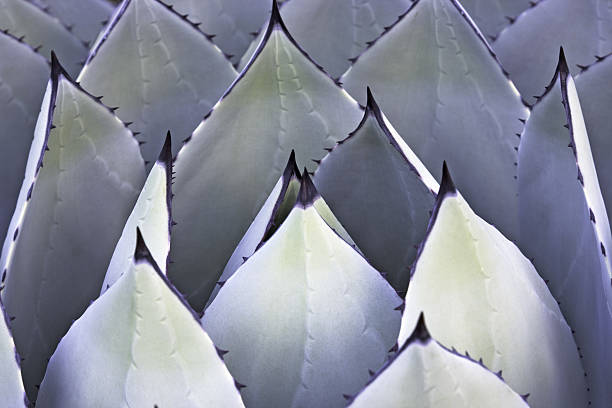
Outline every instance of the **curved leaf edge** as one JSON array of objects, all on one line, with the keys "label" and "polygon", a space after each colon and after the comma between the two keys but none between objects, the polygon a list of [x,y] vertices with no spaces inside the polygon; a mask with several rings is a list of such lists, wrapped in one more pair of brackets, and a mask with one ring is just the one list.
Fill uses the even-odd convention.
[{"label": "curved leaf edge", "polygon": [[[5,324],[12,338],[10,327],[10,323],[11,319],[8,315],[5,308],[1,298],[0,299],[0,314],[1,314]],[[20,376],[22,387],[23,385],[23,381],[21,373],[21,358],[19,354],[13,340],[13,348],[15,356],[16,363],[19,370],[19,378]],[[23,389],[23,398],[25,407],[29,407],[30,403],[24,388]],[[4,366],[2,369],[5,370]]]}]

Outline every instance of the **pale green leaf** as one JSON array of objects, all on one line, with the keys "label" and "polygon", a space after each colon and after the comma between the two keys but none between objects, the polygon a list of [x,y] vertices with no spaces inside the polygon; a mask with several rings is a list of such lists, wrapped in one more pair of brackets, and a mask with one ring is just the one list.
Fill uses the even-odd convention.
[{"label": "pale green leaf", "polygon": [[0,173],[5,175],[0,192],[0,236],[4,237],[8,228],[11,217],[14,211],[22,181],[38,113],[41,105],[49,75],[49,67],[44,57],[38,54],[28,45],[19,41],[10,35],[0,32],[0,122],[3,129],[0,133],[2,149],[0,149]]},{"label": "pale green leaf", "polygon": [[108,267],[104,281],[102,285],[101,294],[114,284],[121,275],[128,270],[133,261],[133,257],[136,245],[136,228],[140,230],[147,243],[153,258],[165,276],[167,268],[167,259],[170,248],[171,212],[172,155],[171,150],[171,136],[169,132],[159,157],[149,174],[143,188],[125,225],[121,236],[116,246]]},{"label": "pale green leaf", "polygon": [[9,314],[15,318],[11,326],[18,351],[24,360],[22,364],[25,386],[31,400],[35,400],[36,388],[43,376],[47,360],[70,325],[98,295],[110,257],[144,181],[144,167],[137,143],[128,129],[108,108],[100,104],[72,81],[53,56],[52,74],[43,102],[27,164],[25,178],[2,251],[1,268],[6,277],[2,298]]},{"label": "pale green leaf", "polygon": [[41,408],[124,407],[166,407],[181,408],[244,407],[233,380],[211,340],[202,328],[197,318],[159,269],[145,245],[143,239],[139,236],[134,260],[114,285],[90,306],[72,326],[60,343],[49,363],[36,406]]},{"label": "pale green leaf", "polygon": [[409,269],[416,255],[416,248],[424,237],[437,190],[438,184],[385,118],[369,91],[368,100],[364,118],[356,130],[349,137],[338,144],[322,161],[315,174],[314,182],[370,262],[374,267],[385,274],[387,279],[399,293],[405,293],[409,278]]},{"label": "pale green leaf", "polygon": [[518,214],[516,170],[518,136],[523,126],[519,119],[526,119],[529,113],[516,90],[507,77],[479,31],[456,0],[419,0],[394,26],[374,43],[341,78],[347,90],[361,102],[366,100],[365,85],[371,86],[381,107],[402,138],[439,180],[443,159],[454,169],[458,186],[482,217],[493,224],[512,239],[517,235],[516,228]]},{"label": "pale green leaf", "polygon": [[[587,65],[594,61],[596,55],[602,56],[612,51],[612,8],[608,0],[542,0],[534,7],[529,9],[517,18],[516,22],[501,32],[493,46],[503,65],[525,99],[530,102],[535,101],[535,96],[543,94],[543,86],[550,77],[557,61],[557,50],[563,46],[570,60],[576,64]],[[571,72],[579,72],[579,68],[571,66]]]},{"label": "pale green leaf", "polygon": [[527,403],[500,378],[483,366],[440,345],[429,335],[422,314],[415,330],[392,359],[354,399],[350,406],[352,408],[369,407],[402,408],[528,408]]},{"label": "pale green leaf", "polygon": [[271,19],[265,38],[251,63],[198,128],[179,153],[175,164],[176,178],[174,189],[173,215],[178,225],[174,227],[169,276],[197,310],[203,307],[229,258],[275,186],[284,169],[291,150],[295,150],[297,163],[311,171],[317,166],[313,160],[321,160],[328,149],[348,134],[358,122],[362,113],[357,103],[312,63],[293,41],[276,11]]},{"label": "pale green leaf", "polygon": [[15,345],[9,329],[7,317],[4,313],[4,308],[0,300],[0,400],[4,406],[14,408],[25,407],[27,400],[18,361],[19,357],[16,352]]},{"label": "pale green leaf", "polygon": [[609,223],[601,194],[576,88],[562,55],[554,78],[546,95],[534,108],[522,137],[519,157],[520,243],[527,256],[532,257],[534,264],[550,288],[574,333],[574,337],[581,353],[591,393],[590,399],[595,407],[605,407],[612,399],[612,390],[609,385],[612,362],[612,291],[610,283],[610,254],[612,250]]},{"label": "pale green leaf", "polygon": [[57,18],[46,13],[36,5],[24,0],[0,0],[0,30],[6,30],[15,37],[19,38],[23,37],[23,41],[39,51],[43,55],[50,60],[52,49],[65,64],[66,68],[71,75],[77,74],[87,56],[88,46],[71,33]]},{"label": "pale green leaf", "polygon": [[431,335],[444,346],[483,360],[484,365],[493,371],[502,370],[506,383],[521,395],[530,393],[529,402],[532,408],[556,407],[561,408],[583,407],[587,405],[588,396],[583,367],[571,332],[555,300],[533,266],[517,247],[492,226],[477,216],[453,186],[446,170],[430,226],[414,266],[406,298],[406,303],[399,339],[401,345],[415,328],[420,313],[424,311]]},{"label": "pale green leaf", "polygon": [[116,12],[104,33],[95,44],[78,80],[88,91],[97,96],[102,96],[106,106],[118,107],[117,114],[123,121],[134,123],[129,127],[140,134],[140,139],[145,142],[141,147],[144,159],[152,164],[156,159],[168,130],[175,136],[174,153],[181,147],[179,141],[189,135],[236,77],[237,73],[222,53],[205,35],[189,22],[158,0],[125,0]]},{"label": "pale green leaf", "polygon": [[225,360],[229,370],[239,383],[247,385],[241,392],[248,407],[342,407],[346,404],[342,394],[354,394],[366,384],[369,370],[375,370],[382,366],[389,350],[395,342],[399,327],[401,300],[380,274],[326,224],[312,204],[319,196],[305,176],[295,207],[272,237],[227,280],[205,313],[201,322],[217,346],[228,351]]}]

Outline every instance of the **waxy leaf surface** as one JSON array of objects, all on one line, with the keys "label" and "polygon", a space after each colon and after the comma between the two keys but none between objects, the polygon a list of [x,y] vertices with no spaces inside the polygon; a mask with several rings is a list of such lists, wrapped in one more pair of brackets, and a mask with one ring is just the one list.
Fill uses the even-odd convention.
[{"label": "waxy leaf surface", "polygon": [[444,346],[483,360],[484,365],[493,371],[502,370],[505,381],[519,394],[530,394],[529,403],[532,408],[557,407],[563,408],[586,406],[588,399],[583,367],[571,332],[555,300],[533,266],[517,247],[492,226],[477,216],[454,188],[447,171],[443,178],[438,199],[426,238],[420,249],[409,284],[399,340],[400,345],[406,340],[416,325],[420,313],[424,312],[431,335]]},{"label": "waxy leaf surface", "polygon": [[175,136],[174,153],[178,151],[181,140],[189,135],[236,77],[237,73],[219,49],[198,29],[158,0],[125,0],[116,12],[103,35],[97,40],[78,80],[88,91],[97,96],[102,96],[106,106],[118,107],[117,114],[124,122],[133,122],[129,128],[140,133],[139,140],[146,142],[140,147],[145,161],[153,163],[156,159],[168,130]]},{"label": "waxy leaf surface", "polygon": [[10,331],[8,325],[8,320],[1,302],[0,303],[0,395],[0,399],[5,406],[17,408],[26,406],[27,399],[25,393],[20,367],[18,361],[19,356],[16,354],[15,345]]},{"label": "waxy leaf surface", "polygon": [[36,122],[49,76],[49,67],[44,57],[37,53],[28,45],[19,41],[10,35],[0,32],[0,90],[0,122],[2,126],[0,133],[0,142],[2,146],[0,150],[0,172],[5,175],[0,191],[0,236],[5,236],[12,215],[14,211],[24,174],[28,155]]},{"label": "waxy leaf surface", "polygon": [[351,135],[336,146],[322,161],[315,174],[314,183],[325,198],[371,264],[378,270],[384,273],[387,279],[399,293],[405,293],[409,278],[409,268],[415,258],[418,245],[424,238],[438,186],[434,179],[385,118],[370,93],[366,111],[359,126]]},{"label": "waxy leaf surface", "polygon": [[175,407],[179,408],[244,407],[236,386],[210,338],[203,330],[196,316],[160,271],[140,236],[134,260],[114,285],[90,306],[72,326],[60,343],[49,363],[36,405],[41,408],[122,407]]},{"label": "waxy leaf surface", "polygon": [[535,4],[535,0],[461,0],[460,2],[472,18],[476,24],[488,40],[494,40],[501,31],[517,18],[522,12]]},{"label": "waxy leaf surface", "polygon": [[527,256],[531,257],[541,276],[547,280],[550,290],[557,300],[572,330],[581,355],[591,393],[589,398],[595,407],[605,407],[612,399],[612,389],[608,386],[612,361],[612,291],[610,279],[610,228],[601,193],[575,84],[568,70],[565,59],[561,58],[558,69],[546,95],[535,107],[523,133],[519,155],[520,244]]},{"label": "waxy leaf surface", "polygon": [[45,58],[50,59],[52,49],[57,54],[71,75],[78,73],[87,55],[88,46],[71,33],[57,18],[50,15],[31,2],[23,0],[0,0],[0,30],[6,30],[15,37],[19,38],[23,37],[23,41],[39,51]]},{"label": "waxy leaf surface", "polygon": [[265,38],[251,63],[194,133],[178,154],[175,165],[176,178],[174,188],[173,216],[178,225],[174,226],[169,277],[198,311],[203,307],[232,253],[268,197],[282,173],[291,151],[295,150],[297,164],[311,171],[317,166],[313,160],[320,160],[337,141],[343,139],[358,123],[362,113],[357,103],[309,60],[291,39],[276,11],[273,15]]},{"label": "waxy leaf surface", "polygon": [[496,375],[480,364],[445,348],[431,338],[421,317],[413,333],[387,365],[373,378],[366,388],[360,392],[351,404],[351,408],[367,408],[374,407],[397,408],[527,408],[525,401]]},{"label": "waxy leaf surface", "polygon": [[172,168],[171,137],[169,132],[165,144],[157,161],[151,170],[130,215],[127,220],[121,236],[116,246],[108,267],[104,281],[102,285],[101,294],[105,292],[127,270],[132,263],[137,241],[136,229],[139,228],[147,244],[153,258],[164,275],[166,274],[167,258],[170,249],[171,215],[171,193]]},{"label": "waxy leaf surface", "polygon": [[[573,64],[588,65],[595,61],[595,56],[604,56],[612,51],[612,8],[609,0],[544,0],[520,15],[514,23],[504,30],[493,44],[495,51],[521,93],[528,102],[535,102],[535,96],[544,93],[544,86],[548,81],[557,61],[557,52],[560,46],[563,46],[569,59]],[[573,73],[579,72],[579,68],[572,64],[571,69]]]},{"label": "waxy leaf surface", "polygon": [[495,225],[510,238],[516,237],[517,211],[516,150],[523,124],[518,119],[527,119],[528,112],[515,88],[505,75],[486,42],[460,5],[454,0],[419,0],[394,26],[374,43],[341,78],[347,90],[360,101],[366,102],[365,88],[368,84],[376,95],[381,108],[404,140],[439,180],[441,164],[445,159],[453,169],[458,186],[483,218]]},{"label": "waxy leaf surface", "polygon": [[293,407],[312,406],[343,407],[346,403],[342,394],[354,394],[365,385],[369,376],[368,371],[381,367],[398,334],[401,300],[380,274],[326,224],[312,204],[318,196],[311,185],[303,181],[297,204],[275,234],[226,281],[202,319],[204,327],[218,347],[228,351],[224,358],[229,369],[239,383],[246,385],[241,392],[248,407]]},{"label": "waxy leaf surface", "polygon": [[0,266],[6,277],[2,298],[9,315],[15,318],[11,325],[18,351],[23,359],[22,366],[26,389],[31,400],[35,400],[36,388],[42,379],[47,360],[70,325],[98,295],[110,257],[144,181],[144,166],[136,140],[120,120],[72,81],[54,58],[51,76],[43,102],[27,164],[25,178],[3,248]]}]

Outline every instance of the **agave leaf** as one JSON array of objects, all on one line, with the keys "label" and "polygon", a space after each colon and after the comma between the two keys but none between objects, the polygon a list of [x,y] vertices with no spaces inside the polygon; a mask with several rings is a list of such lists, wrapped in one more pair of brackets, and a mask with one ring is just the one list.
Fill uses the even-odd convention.
[{"label": "agave leaf", "polygon": [[521,394],[530,393],[529,403],[533,407],[579,407],[587,405],[587,388],[584,378],[584,373],[572,334],[557,304],[533,266],[521,253],[518,248],[493,227],[477,216],[456,190],[445,166],[439,194],[427,235],[419,251],[409,286],[399,339],[400,345],[406,340],[416,325],[420,313],[425,312],[431,334],[442,344],[483,360],[484,364],[493,371],[502,370],[507,384]]},{"label": "agave leaf", "polygon": [[167,259],[170,247],[170,235],[172,223],[171,212],[172,155],[171,150],[171,136],[169,131],[159,157],[149,174],[132,212],[128,218],[120,238],[110,261],[104,281],[102,285],[101,294],[114,284],[121,275],[128,270],[133,261],[133,256],[137,241],[136,231],[138,227],[148,243],[153,258],[165,276],[167,268]]},{"label": "agave leaf", "polygon": [[235,65],[237,64],[253,39],[253,33],[258,31],[265,22],[266,18],[270,15],[270,0],[169,0],[165,3],[173,6],[180,14],[186,14],[191,21],[198,23],[203,31],[214,36],[214,40]]},{"label": "agave leaf", "polygon": [[612,87],[608,86],[612,76],[612,54],[609,55],[591,66],[576,77],[575,81],[580,97],[580,101],[586,124],[589,139],[592,146],[592,153],[595,164],[603,198],[606,205],[608,219],[612,218],[612,163],[610,159],[612,152],[612,119],[608,113],[608,109],[602,107],[612,107]]},{"label": "agave leaf", "polygon": [[399,351],[355,398],[350,406],[351,408],[368,407],[407,408],[488,408],[493,407],[506,408],[528,408],[526,402],[507,385],[501,377],[494,374],[482,365],[444,347],[430,337],[422,313],[416,327]]},{"label": "agave leaf", "polygon": [[19,364],[19,356],[16,351],[15,346],[8,324],[8,320],[1,301],[0,302],[0,382],[0,399],[5,407],[25,407],[28,401],[26,397]]},{"label": "agave leaf", "polygon": [[380,106],[406,142],[438,179],[443,159],[454,169],[458,185],[470,202],[474,203],[476,211],[512,239],[516,236],[517,211],[516,150],[520,139],[515,135],[523,129],[519,119],[526,119],[529,113],[512,84],[506,77],[483,37],[456,0],[420,0],[385,34],[357,60],[341,79],[350,93],[365,102],[365,85],[369,84],[377,95]]},{"label": "agave leaf", "polygon": [[49,67],[44,57],[34,51],[31,47],[8,34],[0,32],[0,100],[0,122],[3,128],[0,153],[0,172],[11,177],[4,177],[0,193],[0,236],[4,238],[16,204],[34,131],[37,116],[40,108],[49,74]]},{"label": "agave leaf", "polygon": [[112,14],[113,6],[109,1],[103,0],[35,0],[34,2],[43,8],[50,14],[58,18],[68,27],[73,34],[83,41],[90,43],[95,39]]},{"label": "agave leaf", "polygon": [[21,39],[49,59],[53,49],[67,67],[68,72],[72,75],[78,72],[87,54],[88,46],[71,33],[58,19],[46,13],[34,4],[24,0],[0,0],[0,30],[7,31],[15,37]]},{"label": "agave leaf", "polygon": [[100,104],[70,79],[53,54],[51,79],[47,87],[28,160],[24,182],[2,251],[1,268],[6,277],[2,298],[10,316],[15,318],[11,325],[18,351],[24,360],[22,364],[25,386],[31,400],[35,400],[36,388],[42,378],[47,360],[70,325],[98,295],[110,257],[144,181],[144,167],[137,143],[130,132],[107,107]]},{"label": "agave leaf", "polygon": [[[201,120],[204,113],[209,111],[238,74],[221,52],[202,32],[159,0],[125,0],[117,11],[103,34],[94,46],[78,80],[89,91],[96,95],[103,95],[105,104],[119,108],[116,114],[126,122],[133,122],[131,129],[142,134],[141,140],[146,142],[140,147],[145,161],[153,163],[162,147],[166,131],[170,130],[173,135],[183,138],[190,134]],[[173,154],[178,151],[181,143],[174,143]]]},{"label": "agave leaf", "polygon": [[[342,0],[338,1],[318,0],[295,0],[282,7],[281,12],[284,21],[295,39],[313,59],[323,66],[332,77],[336,78],[343,74],[349,67],[352,60],[358,56],[368,47],[368,43],[374,40],[384,31],[385,27],[390,25],[411,6],[413,0]],[[244,68],[261,39],[261,33],[242,57],[240,66]]]},{"label": "agave leaf", "polygon": [[[612,51],[612,10],[607,1],[593,0],[546,0],[529,9],[499,35],[493,46],[503,65],[518,88],[527,101],[534,102],[535,96],[542,94],[542,86],[549,78],[550,73],[557,61],[556,51],[563,46],[570,60],[580,65],[589,65],[596,55],[604,55]],[[578,67],[572,68],[572,72],[579,72]]]},{"label": "agave leaf", "polygon": [[405,293],[409,278],[409,268],[416,255],[416,247],[424,238],[438,184],[385,118],[368,89],[368,99],[365,114],[357,129],[346,139],[339,143],[323,160],[315,173],[314,182],[365,254],[370,263],[377,269],[386,274],[387,279],[398,292]]},{"label": "agave leaf", "polygon": [[460,0],[463,6],[483,33],[489,39],[494,40],[501,31],[513,22],[522,12],[531,7],[535,6],[538,0]]},{"label": "agave leaf", "polygon": [[610,227],[600,191],[576,88],[562,52],[557,70],[546,95],[534,108],[522,138],[519,157],[520,243],[527,256],[533,257],[533,261],[557,300],[574,333],[591,392],[590,399],[594,406],[605,407],[612,399],[612,390],[609,386],[609,368],[612,364],[612,289],[610,285]]},{"label": "agave leaf", "polygon": [[297,163],[311,171],[329,148],[351,130],[362,115],[358,104],[311,61],[296,45],[287,31],[275,6],[265,38],[251,62],[204,122],[197,129],[178,154],[175,166],[176,176],[173,215],[178,224],[173,230],[171,257],[174,263],[169,267],[169,277],[186,296],[196,310],[201,310],[232,253],[268,197],[282,173],[291,150],[295,149]]},{"label": "agave leaf", "polygon": [[107,292],[94,302],[72,326],[51,358],[38,398],[37,407],[176,407],[244,407],[234,382],[212,342],[201,326],[197,317],[167,280],[146,247],[142,236],[139,232],[134,259],[125,272]]},{"label": "agave leaf", "polygon": [[342,394],[356,393],[367,382],[368,370],[378,369],[383,363],[399,329],[399,313],[395,308],[402,302],[382,276],[328,226],[312,205],[319,195],[305,174],[296,205],[274,235],[229,278],[203,316],[202,323],[214,342],[223,350],[228,350],[225,360],[230,371],[239,383],[247,386],[241,391],[246,405],[252,407],[345,406]]}]

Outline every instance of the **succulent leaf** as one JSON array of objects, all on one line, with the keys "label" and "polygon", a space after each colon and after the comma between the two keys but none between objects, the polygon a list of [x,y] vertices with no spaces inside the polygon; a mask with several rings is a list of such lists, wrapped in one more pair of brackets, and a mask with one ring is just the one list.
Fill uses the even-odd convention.
[{"label": "succulent leaf", "polygon": [[421,316],[413,332],[390,362],[373,378],[366,388],[359,393],[351,404],[351,408],[367,407],[408,408],[488,408],[492,407],[507,408],[527,408],[528,406],[521,396],[517,394],[499,377],[480,364],[445,348],[430,337],[421,314]]},{"label": "succulent leaf", "polygon": [[340,79],[347,90],[360,101],[366,101],[366,84],[372,88],[382,109],[410,147],[439,180],[442,163],[445,159],[454,170],[458,185],[482,217],[493,224],[512,239],[516,236],[517,211],[516,151],[522,126],[519,120],[527,118],[528,112],[515,88],[505,75],[482,35],[456,0],[418,0],[400,20],[374,43]]},{"label": "succulent leaf", "polygon": [[513,22],[524,11],[529,8],[534,6],[535,0],[461,0],[460,2],[486,37],[489,39],[495,39],[502,30]]},{"label": "succulent leaf", "polygon": [[78,73],[87,54],[88,46],[71,33],[58,19],[45,12],[37,6],[25,0],[0,0],[0,30],[7,31],[17,38],[22,38],[28,44],[50,60],[52,49],[65,64],[68,71],[71,75]]},{"label": "succulent leaf", "polygon": [[189,19],[199,24],[201,29],[208,34],[214,36],[214,40],[235,65],[237,64],[253,39],[253,33],[259,30],[269,16],[271,0],[167,0],[166,3],[173,6],[179,13],[188,15]]},{"label": "succulent leaf", "polygon": [[[314,60],[325,68],[330,75],[335,78],[339,77],[349,68],[352,59],[356,58],[368,47],[368,43],[374,40],[383,32],[385,27],[394,23],[398,17],[406,11],[412,4],[412,0],[341,0],[337,1],[319,0],[292,0],[281,8],[281,13],[285,23],[295,39]],[[261,41],[261,32],[241,59],[240,67],[244,67],[255,50],[255,46]]]},{"label": "succulent leaf", "polygon": [[8,324],[8,319],[4,312],[4,308],[0,300],[0,395],[0,399],[5,406],[14,408],[25,407],[27,403],[19,362],[19,357],[16,351],[15,346]]},{"label": "succulent leaf", "polygon": [[228,352],[225,358],[227,366],[238,382],[247,386],[241,391],[246,405],[252,407],[345,406],[343,394],[354,394],[366,384],[369,370],[375,370],[382,366],[398,332],[400,315],[396,308],[402,301],[379,273],[329,227],[313,206],[319,195],[305,176],[295,207],[273,236],[227,280],[201,319],[205,328],[217,345]]},{"label": "succulent leaf", "polygon": [[0,122],[4,130],[0,133],[2,150],[0,148],[0,173],[11,176],[4,177],[0,192],[0,236],[5,237],[17,201],[38,114],[49,76],[49,67],[44,57],[34,51],[31,47],[8,34],[0,32],[0,100]]},{"label": "succulent leaf", "polygon": [[121,406],[142,407],[244,407],[234,382],[210,338],[204,331],[195,315],[159,269],[144,243],[143,237],[139,233],[136,252],[132,263],[112,287],[91,305],[72,326],[51,358],[39,395],[36,407],[117,407]]},{"label": "succulent leaf", "polygon": [[369,91],[368,100],[364,117],[358,127],[349,137],[338,144],[323,160],[315,173],[314,182],[373,266],[386,274],[387,279],[398,292],[405,293],[409,278],[409,268],[415,259],[418,245],[424,237],[439,185],[393,128],[379,108]]},{"label": "succulent leaf", "polygon": [[[501,32],[493,46],[503,65],[518,88],[527,101],[532,102],[545,91],[542,87],[550,77],[550,73],[554,68],[557,61],[557,51],[562,45],[569,59],[578,65],[588,65],[594,61],[596,55],[605,55],[612,52],[612,9],[608,1],[594,0],[544,0],[528,10],[517,18],[516,22]],[[579,68],[572,66],[570,72],[579,73]]]},{"label": "succulent leaf", "polygon": [[410,336],[420,315],[424,311],[431,335],[443,345],[482,360],[491,371],[503,370],[504,380],[519,394],[530,394],[529,402],[532,407],[581,407],[587,405],[587,389],[580,360],[572,334],[555,300],[531,263],[521,253],[517,247],[492,226],[477,216],[454,187],[446,168],[428,232],[419,252],[408,289],[399,340],[400,345]]},{"label": "succulent leaf", "polygon": [[[282,173],[291,150],[295,150],[296,162],[312,171],[325,154],[325,148],[330,148],[353,129],[362,115],[359,105],[311,61],[293,41],[275,8],[264,40],[251,62],[179,152],[175,163],[176,179],[174,187],[176,197],[173,203],[173,214],[177,223],[174,229],[171,256],[174,262],[169,269],[169,277],[186,296],[197,311],[202,309],[232,253],[268,197]],[[201,259],[207,259],[204,269]]]},{"label": "succulent leaf", "polygon": [[132,123],[129,128],[141,134],[141,149],[145,161],[153,163],[162,147],[167,129],[175,136],[174,153],[180,148],[179,140],[189,135],[236,77],[237,73],[219,49],[199,30],[159,0],[125,0],[115,14],[104,32],[94,46],[78,80],[91,93],[102,96],[105,104],[118,108],[117,114],[123,121]]},{"label": "succulent leaf", "polygon": [[109,1],[103,0],[34,0],[34,3],[45,9],[45,11],[61,20],[67,27],[70,27],[70,31],[81,40],[85,42],[92,43],[110,17],[113,11],[113,6]]},{"label": "succulent leaf", "polygon": [[612,154],[612,119],[607,108],[603,108],[612,106],[612,89],[609,85],[612,74],[612,53],[594,64],[576,77],[575,81],[580,97],[581,106],[585,121],[597,174],[607,212],[608,219],[612,218],[612,162],[610,158]]},{"label": "succulent leaf", "polygon": [[17,349],[23,359],[22,366],[26,389],[31,400],[35,400],[36,388],[43,376],[47,360],[70,325],[98,295],[111,254],[144,181],[144,166],[136,140],[120,120],[70,79],[53,55],[51,78],[43,102],[26,168],[25,178],[3,248],[0,266],[6,277],[2,298],[9,315],[15,318],[11,325]]},{"label": "succulent leaf", "polygon": [[576,87],[562,53],[555,76],[549,87],[549,91],[535,107],[523,134],[519,155],[520,243],[527,256],[532,257],[534,264],[550,288],[574,333],[591,392],[590,399],[595,406],[606,406],[612,399],[612,391],[609,386],[609,368],[612,364],[612,290],[610,282],[610,227],[600,190]]},{"label": "succulent leaf", "polygon": [[108,267],[106,275],[102,285],[101,294],[114,284],[121,275],[128,270],[133,261],[133,256],[137,241],[136,228],[140,230],[149,247],[152,256],[161,271],[165,276],[167,269],[167,259],[170,247],[170,234],[172,225],[171,210],[172,157],[171,148],[171,136],[169,131],[167,137],[159,157],[149,174],[142,190],[130,215],[127,220],[121,236],[116,246]]}]

